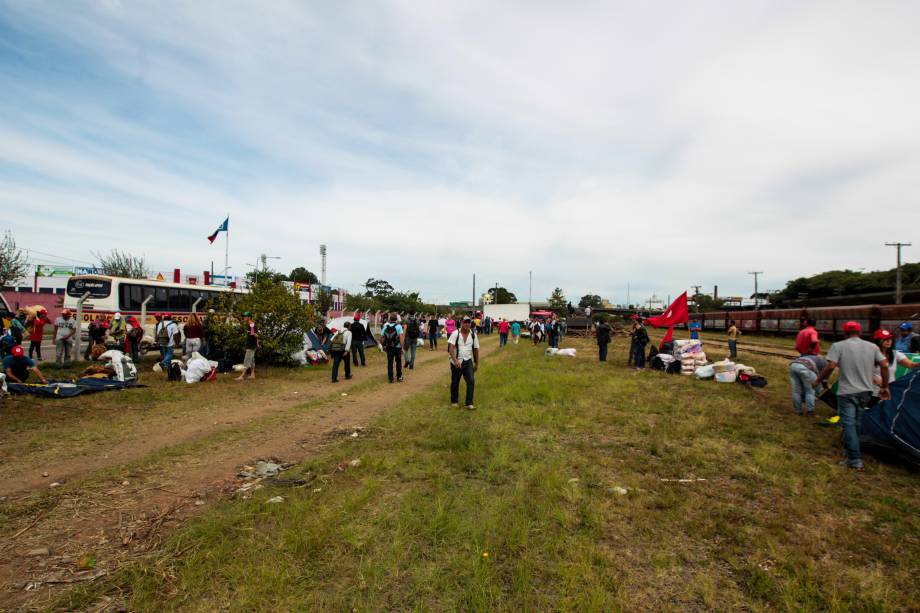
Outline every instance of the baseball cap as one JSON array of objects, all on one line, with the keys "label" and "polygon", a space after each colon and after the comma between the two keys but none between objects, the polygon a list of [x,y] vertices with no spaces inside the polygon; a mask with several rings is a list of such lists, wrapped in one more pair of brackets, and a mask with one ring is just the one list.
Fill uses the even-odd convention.
[{"label": "baseball cap", "polygon": [[359,313],[355,313],[353,318],[355,322],[360,320],[360,315]]},{"label": "baseball cap", "polygon": [[852,321],[847,321],[843,326],[843,332],[861,332],[861,326],[858,322]]},{"label": "baseball cap", "polygon": [[68,315],[72,314],[71,310],[66,308],[62,310],[62,315]]},{"label": "baseball cap", "polygon": [[884,329],[879,329],[874,333],[873,338],[877,340],[882,340],[889,339],[893,338],[893,334],[889,331]]},{"label": "baseball cap", "polygon": [[469,316],[465,316],[462,318],[462,322],[471,322],[472,320]]},{"label": "baseball cap", "polygon": [[113,319],[118,320],[119,320],[122,318],[122,314],[120,312],[116,312],[113,317]]},{"label": "baseball cap", "polygon": [[22,346],[20,345],[16,345],[12,348],[11,352],[13,356],[18,357],[22,357],[24,354],[24,350]]},{"label": "baseball cap", "polygon": [[902,330],[912,330],[913,325],[909,322],[904,322],[900,324],[899,328]]}]

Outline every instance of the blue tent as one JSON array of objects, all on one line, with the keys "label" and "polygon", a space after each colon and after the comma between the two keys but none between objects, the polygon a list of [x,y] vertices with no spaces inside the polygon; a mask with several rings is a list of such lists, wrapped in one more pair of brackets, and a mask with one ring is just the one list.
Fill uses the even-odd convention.
[{"label": "blue tent", "polygon": [[890,385],[891,399],[880,403],[864,413],[861,423],[861,442],[868,445],[881,447],[892,451],[920,465],[920,369],[914,369]]}]

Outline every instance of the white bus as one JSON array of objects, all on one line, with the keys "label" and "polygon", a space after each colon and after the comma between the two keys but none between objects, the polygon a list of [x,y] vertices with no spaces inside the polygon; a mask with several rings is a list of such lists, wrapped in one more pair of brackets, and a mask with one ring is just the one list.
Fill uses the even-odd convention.
[{"label": "white bus", "polygon": [[132,314],[140,318],[143,301],[148,297],[153,296],[146,304],[146,320],[143,324],[147,334],[152,334],[155,326],[154,313],[170,313],[177,323],[184,324],[195,307],[198,312],[206,309],[209,302],[228,292],[241,293],[241,290],[228,287],[191,285],[152,280],[124,278],[101,275],[78,275],[68,281],[63,306],[76,313],[77,301],[88,292],[89,296],[83,304],[81,327],[85,329],[99,314],[109,321],[117,311],[126,317]]}]

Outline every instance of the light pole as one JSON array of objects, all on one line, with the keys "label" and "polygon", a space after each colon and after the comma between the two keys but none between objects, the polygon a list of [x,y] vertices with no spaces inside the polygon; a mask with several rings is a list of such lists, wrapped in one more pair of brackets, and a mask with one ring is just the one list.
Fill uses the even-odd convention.
[{"label": "light pole", "polygon": [[759,306],[758,281],[759,275],[763,274],[763,271],[756,271],[752,272],[747,273],[754,276],[754,291],[755,307],[755,311]]},{"label": "light pole", "polygon": [[886,246],[896,247],[897,253],[896,281],[895,298],[895,304],[902,304],[902,288],[901,265],[901,248],[911,246],[911,243],[892,242],[894,243],[885,243]]}]

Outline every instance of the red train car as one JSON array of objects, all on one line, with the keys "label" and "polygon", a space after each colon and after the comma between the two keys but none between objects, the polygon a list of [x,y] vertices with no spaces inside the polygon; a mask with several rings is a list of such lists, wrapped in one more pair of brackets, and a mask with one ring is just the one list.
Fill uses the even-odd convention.
[{"label": "red train car", "polygon": [[776,333],[785,332],[797,332],[800,328],[800,321],[805,315],[804,309],[774,309],[761,311],[760,331]]},{"label": "red train car", "polygon": [[[723,311],[719,311],[717,312],[711,312],[703,314],[699,314],[699,318],[703,324],[704,330],[718,331],[727,329],[728,312]],[[695,315],[691,315],[692,318]]]},{"label": "red train car", "polygon": [[736,326],[743,332],[751,333],[758,332],[760,329],[759,325],[760,321],[760,311],[752,310],[748,311],[737,311],[729,313],[729,319],[736,321]]},{"label": "red train car", "polygon": [[902,322],[909,322],[913,324],[914,331],[920,332],[920,305],[916,304],[911,304],[905,305],[882,305],[878,307],[879,327],[893,332]]}]

